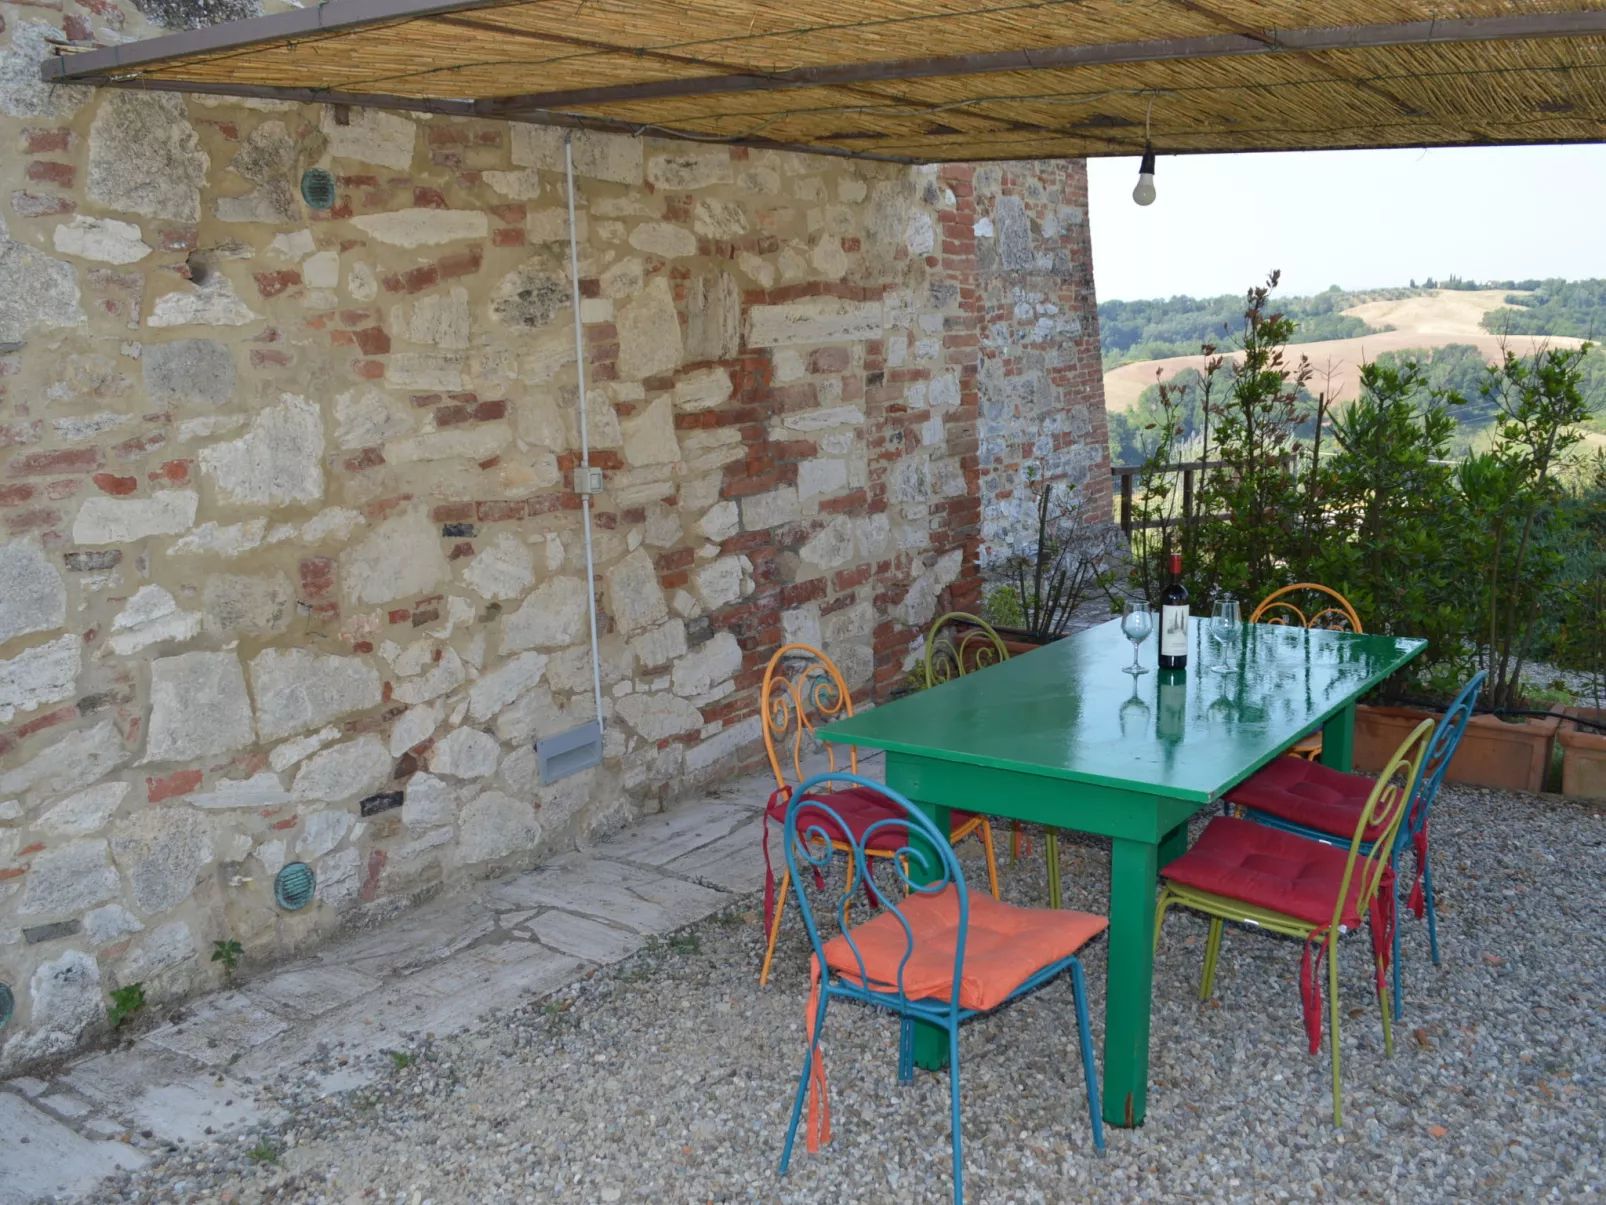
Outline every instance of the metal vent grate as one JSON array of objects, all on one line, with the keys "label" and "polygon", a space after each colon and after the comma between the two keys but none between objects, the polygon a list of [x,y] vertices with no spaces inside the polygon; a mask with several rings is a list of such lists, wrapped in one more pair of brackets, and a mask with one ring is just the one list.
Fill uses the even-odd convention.
[{"label": "metal vent grate", "polygon": [[284,866],[275,878],[274,887],[275,898],[281,907],[289,911],[300,910],[313,900],[316,886],[316,878],[312,869],[303,862],[293,862]]},{"label": "metal vent grate", "polygon": [[315,210],[327,210],[333,206],[335,198],[335,182],[332,176],[327,170],[320,168],[312,168],[305,171],[301,179],[301,193],[306,203]]},{"label": "metal vent grate", "polygon": [[14,997],[10,985],[0,981],[0,1029],[4,1027],[12,1018],[14,1011]]},{"label": "metal vent grate", "polygon": [[602,733],[600,723],[592,721],[536,743],[541,783],[551,783],[600,763],[602,759]]}]

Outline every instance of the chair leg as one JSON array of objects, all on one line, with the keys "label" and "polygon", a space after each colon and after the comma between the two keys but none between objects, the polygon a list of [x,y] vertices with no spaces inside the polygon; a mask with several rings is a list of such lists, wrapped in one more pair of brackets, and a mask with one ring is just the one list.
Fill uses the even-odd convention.
[{"label": "chair leg", "polygon": [[767,946],[761,969],[760,986],[766,985],[778,939],[778,935],[788,891],[790,874],[789,870],[782,873],[767,941]]},{"label": "chair leg", "polygon": [[960,1074],[958,1032],[957,1027],[949,1029],[950,1056],[949,1063],[951,1106],[951,1135],[954,1188],[954,1205],[963,1205],[963,1168],[961,1124]]},{"label": "chair leg", "polygon": [[979,827],[978,832],[984,851],[991,895],[996,899],[1000,898],[999,882],[995,854],[993,835],[990,823],[984,819]]},{"label": "chair leg", "polygon": [[818,1011],[815,1021],[814,1038],[806,1052],[778,1172],[780,1176],[786,1175],[802,1110],[806,1097],[812,1070],[812,1066],[823,1031],[825,1021],[829,995],[822,987],[820,991]]},{"label": "chair leg", "polygon": [[855,881],[855,858],[850,854],[846,860],[845,875],[845,884],[840,919],[841,927],[845,930],[849,927],[850,907]]},{"label": "chair leg", "polygon": [[1224,929],[1224,921],[1218,917],[1212,917],[1208,934],[1199,992],[1201,1001],[1207,1001],[1211,998],[1215,973]]},{"label": "chair leg", "polygon": [[1047,865],[1049,907],[1058,910],[1061,906],[1061,893],[1058,830],[1050,828],[1045,830],[1045,846]]},{"label": "chair leg", "polygon": [[900,1083],[912,1083],[914,1078],[915,1020],[906,1016],[900,1019],[900,1041],[898,1071],[898,1079]]},{"label": "chair leg", "polygon": [[1440,965],[1440,955],[1436,925],[1435,896],[1431,871],[1431,859],[1424,855],[1422,867],[1425,908],[1428,925],[1432,963],[1436,966]]},{"label": "chair leg", "polygon": [[1022,825],[1020,821],[1012,821],[1010,863],[1012,870],[1017,863],[1021,854],[1022,838]]},{"label": "chair leg", "polygon": [[1102,1155],[1105,1149],[1102,1121],[1098,1078],[1094,1062],[1094,1054],[1091,1036],[1084,975],[1079,959],[1071,962],[1073,994],[1078,1026],[1079,1041],[1095,1149]]},{"label": "chair leg", "polygon": [[1386,1055],[1392,1057],[1394,1050],[1392,1038],[1392,1028],[1389,992],[1380,992],[1379,999],[1385,1043],[1385,1049]]},{"label": "chair leg", "polygon": [[1392,992],[1393,1012],[1396,1017],[1403,1016],[1403,1008],[1402,971],[1400,955],[1401,937],[1401,916],[1399,894],[1399,880],[1396,874],[1393,885],[1393,930],[1391,936],[1391,962],[1390,973]]},{"label": "chair leg", "polygon": [[1168,888],[1162,886],[1156,905],[1153,944],[1153,953],[1157,954],[1164,919],[1167,910],[1173,901]]},{"label": "chair leg", "polygon": [[1330,935],[1326,938],[1328,959],[1329,997],[1329,1011],[1334,1127],[1342,1127],[1340,1048],[1340,1009],[1338,985],[1338,946],[1336,935]]}]

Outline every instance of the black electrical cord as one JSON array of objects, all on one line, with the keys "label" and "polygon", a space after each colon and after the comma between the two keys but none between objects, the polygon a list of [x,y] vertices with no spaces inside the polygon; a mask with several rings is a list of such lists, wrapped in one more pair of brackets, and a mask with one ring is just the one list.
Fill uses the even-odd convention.
[{"label": "black electrical cord", "polygon": [[[1523,709],[1490,708],[1474,707],[1474,713],[1492,715],[1499,717],[1529,717],[1548,718],[1556,714],[1555,712]],[[1400,696],[1390,701],[1443,713],[1448,707],[1443,703]],[[1606,734],[1606,722],[1571,716],[1565,717],[1582,727],[1598,730]]]}]

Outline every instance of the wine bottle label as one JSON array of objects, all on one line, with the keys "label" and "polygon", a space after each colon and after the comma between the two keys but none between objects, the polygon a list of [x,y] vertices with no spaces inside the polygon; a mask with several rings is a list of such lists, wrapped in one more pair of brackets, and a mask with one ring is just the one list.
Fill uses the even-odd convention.
[{"label": "wine bottle label", "polygon": [[1183,605],[1168,605],[1162,607],[1160,655],[1183,657],[1188,653],[1188,608]]}]

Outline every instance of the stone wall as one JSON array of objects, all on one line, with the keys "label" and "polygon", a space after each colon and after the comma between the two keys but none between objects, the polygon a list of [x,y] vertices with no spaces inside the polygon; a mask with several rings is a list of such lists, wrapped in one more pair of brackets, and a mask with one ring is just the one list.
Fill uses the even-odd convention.
[{"label": "stone wall", "polygon": [[[785,639],[824,646],[862,700],[883,697],[910,669],[922,627],[942,604],[976,605],[978,541],[1027,460],[1078,477],[1105,456],[1081,163],[913,169],[758,150],[575,135],[589,437],[607,484],[593,511],[606,735],[601,766],[542,786],[531,742],[594,717],[580,499],[567,488],[578,457],[578,411],[560,133],[542,128],[371,111],[40,86],[35,76],[48,37],[149,36],[132,7],[0,6],[0,929],[0,980],[15,993],[17,1014],[0,1035],[0,1070],[70,1049],[101,1029],[108,990],[137,981],[158,1001],[213,983],[212,942],[234,938],[256,966],[472,876],[528,864],[761,756],[755,697],[765,661]],[[317,871],[317,903],[294,913],[274,905],[274,875],[293,860]],[[311,166],[335,175],[333,208],[309,210],[298,186]]]}]

